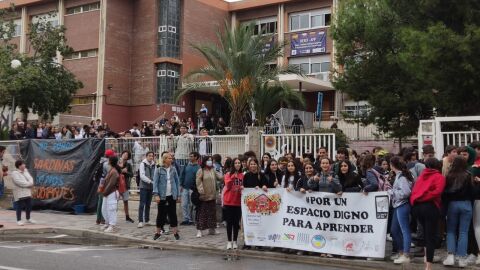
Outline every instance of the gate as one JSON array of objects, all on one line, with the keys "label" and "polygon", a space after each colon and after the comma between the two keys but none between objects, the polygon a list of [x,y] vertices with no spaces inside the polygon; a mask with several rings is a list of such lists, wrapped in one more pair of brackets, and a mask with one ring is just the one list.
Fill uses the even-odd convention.
[{"label": "gate", "polygon": [[464,122],[480,122],[480,116],[465,116],[463,117],[437,117],[432,120],[421,120],[418,133],[418,141],[419,153],[422,154],[422,147],[425,145],[433,145],[435,149],[435,154],[436,158],[441,159],[444,153],[444,150],[447,145],[464,146],[476,141],[480,141],[480,130],[471,130],[449,131],[442,130],[442,124],[455,122],[459,123]]},{"label": "gate", "polygon": [[289,152],[293,152],[299,157],[305,153],[311,153],[315,155],[318,148],[322,146],[326,147],[330,158],[334,159],[336,154],[336,145],[335,134],[331,133],[327,133],[323,134],[262,134],[261,139],[261,155],[267,152],[271,154],[273,158],[277,159]]}]

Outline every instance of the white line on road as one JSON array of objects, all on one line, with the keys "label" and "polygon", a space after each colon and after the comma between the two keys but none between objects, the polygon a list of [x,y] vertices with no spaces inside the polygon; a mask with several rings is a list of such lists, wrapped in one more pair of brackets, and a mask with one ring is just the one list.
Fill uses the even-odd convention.
[{"label": "white line on road", "polygon": [[0,248],[15,249],[20,249],[29,247],[33,247],[46,246],[43,244],[34,244],[32,245],[27,245],[11,246],[3,246],[5,245],[0,246]]},{"label": "white line on road", "polygon": [[66,237],[69,235],[61,234],[59,235],[48,237],[46,238],[53,239]]},{"label": "white line on road", "polygon": [[0,264],[0,270],[30,270],[28,269],[20,268],[5,266],[1,266]]},{"label": "white line on road", "polygon": [[51,250],[37,249],[33,251],[44,252],[60,254],[65,254],[71,252],[79,252],[98,251],[108,251],[124,249],[129,249],[127,248],[100,248],[82,247],[77,247],[73,248],[67,248]]}]

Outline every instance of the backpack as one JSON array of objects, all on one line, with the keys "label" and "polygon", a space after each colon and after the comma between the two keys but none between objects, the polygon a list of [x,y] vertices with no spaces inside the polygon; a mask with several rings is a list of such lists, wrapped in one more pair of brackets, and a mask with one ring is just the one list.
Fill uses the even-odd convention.
[{"label": "backpack", "polygon": [[125,178],[124,174],[120,173],[118,183],[118,190],[120,194],[122,194],[126,192],[127,191],[128,191]]},{"label": "backpack", "polygon": [[387,191],[393,188],[390,182],[386,179],[384,175],[380,174],[379,172],[374,169],[371,169],[371,170],[375,175],[377,179],[378,183],[378,191]]}]

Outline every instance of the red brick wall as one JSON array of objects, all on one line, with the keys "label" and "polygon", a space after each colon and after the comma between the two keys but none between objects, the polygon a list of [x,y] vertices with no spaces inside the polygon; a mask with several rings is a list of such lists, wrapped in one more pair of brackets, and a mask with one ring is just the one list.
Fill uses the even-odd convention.
[{"label": "red brick wall", "polygon": [[269,6],[258,8],[242,11],[237,12],[236,16],[238,21],[242,22],[261,18],[277,16],[278,14],[278,6],[276,5],[272,5],[274,6]]},{"label": "red brick wall", "polygon": [[84,86],[83,88],[77,91],[77,95],[89,95],[93,93],[96,93],[97,89],[97,79],[98,61],[98,57],[93,57],[89,58],[72,60],[64,60],[63,64],[68,70],[75,74],[76,78],[82,82]]},{"label": "red brick wall", "polygon": [[[100,11],[90,11],[92,12],[79,13],[81,14],[66,15],[64,18],[64,24],[67,29],[66,33],[67,43],[70,46],[76,51],[94,49],[98,49],[99,38]],[[79,6],[83,3],[78,3]],[[74,2],[80,2],[79,0]],[[81,2],[87,2],[86,0]]]}]

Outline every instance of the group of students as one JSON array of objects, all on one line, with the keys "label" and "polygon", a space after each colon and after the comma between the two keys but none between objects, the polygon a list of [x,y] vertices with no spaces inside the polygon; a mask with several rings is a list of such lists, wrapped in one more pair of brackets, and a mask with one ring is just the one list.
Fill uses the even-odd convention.
[{"label": "group of students", "polygon": [[[412,233],[416,231],[417,246],[424,247],[425,269],[431,269],[434,258],[434,250],[439,248],[445,234],[448,254],[442,264],[464,267],[471,263],[480,263],[476,258],[479,249],[466,251],[469,244],[475,244],[480,238],[480,193],[480,142],[474,142],[470,146],[458,148],[449,145],[442,161],[435,159],[433,146],[423,147],[423,159],[419,161],[417,151],[412,148],[403,149],[398,156],[377,148],[371,153],[366,151],[356,158],[346,148],[338,148],[335,163],[328,156],[328,151],[325,147],[318,148],[316,157],[309,153],[297,158],[293,152],[275,160],[266,152],[259,161],[251,151],[232,159],[227,157],[223,162],[219,155],[201,157],[197,152],[191,152],[186,163],[174,161],[174,153],[162,152],[160,165],[156,166],[154,153],[150,151],[140,165],[138,174],[140,191],[139,220],[138,228],[150,223],[150,205],[152,198],[159,204],[154,239],[160,238],[166,231],[167,217],[169,226],[177,240],[179,239],[176,203],[182,201],[183,221],[180,225],[196,225],[198,238],[207,230],[209,234],[217,234],[217,197],[221,193],[222,217],[227,229],[227,249],[236,249],[241,217],[241,193],[244,188],[255,188],[267,191],[272,188],[284,188],[291,192],[328,192],[340,195],[344,192],[361,192],[365,194],[378,191],[387,191],[390,197],[389,231],[393,241],[394,263],[399,264],[409,263],[411,257]],[[116,210],[111,206],[114,198],[109,187],[114,186],[118,174],[124,173],[130,180],[134,173],[128,168],[129,152],[123,152],[119,167],[117,158],[108,150],[110,170],[104,171],[102,212],[105,219],[106,231],[113,231],[116,221],[112,214]],[[134,222],[128,216],[127,206],[127,221]]]}]

